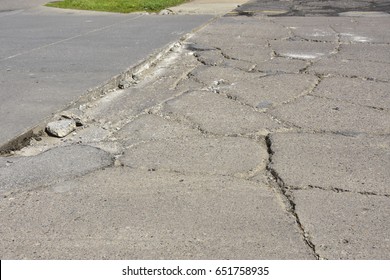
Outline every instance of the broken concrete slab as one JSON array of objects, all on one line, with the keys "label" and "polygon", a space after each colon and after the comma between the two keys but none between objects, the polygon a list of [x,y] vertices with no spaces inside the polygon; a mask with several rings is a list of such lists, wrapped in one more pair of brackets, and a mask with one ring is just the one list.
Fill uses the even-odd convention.
[{"label": "broken concrete slab", "polygon": [[340,46],[340,50],[337,55],[338,59],[343,60],[343,59],[350,60],[366,61],[371,62],[390,63],[390,59],[389,44],[366,44],[343,44]]},{"label": "broken concrete slab", "polygon": [[390,81],[390,71],[387,63],[375,62],[369,61],[347,60],[342,60],[335,58],[331,58],[327,59],[323,59],[314,63],[313,65],[308,68],[309,73],[314,73],[326,76],[327,75],[333,75],[349,77],[353,78],[357,77],[371,80],[386,81]]},{"label": "broken concrete slab", "polygon": [[138,83],[126,89],[114,91],[109,93],[93,103],[91,107],[85,113],[89,121],[106,122],[106,129],[113,131],[127,123],[129,119],[133,118],[151,108],[182,93],[177,89],[178,85],[182,82],[188,79],[187,74],[195,67],[200,64],[190,52],[186,51],[183,46],[178,44],[171,49],[156,66],[145,69],[138,81]]},{"label": "broken concrete slab", "polygon": [[188,127],[178,122],[172,121],[167,120],[159,116],[154,115],[150,114],[146,114],[140,116],[136,119],[126,125],[116,133],[113,135],[126,146],[141,142],[178,138],[199,136],[201,135],[200,131],[195,128]]},{"label": "broken concrete slab", "polygon": [[260,41],[257,39],[252,41],[246,37],[228,38],[225,36],[208,35],[203,35],[198,38],[196,36],[191,38],[191,43],[199,45],[204,45],[221,50],[224,58],[231,60],[240,60],[248,62],[256,63],[260,63],[272,57],[272,50],[268,47],[268,43],[266,40]]},{"label": "broken concrete slab", "polygon": [[266,148],[265,143],[260,143],[246,138],[234,137],[204,138],[196,137],[198,138],[190,138],[163,140],[143,143],[133,146],[125,151],[123,156],[119,159],[124,165],[135,168],[139,168],[149,170],[165,170],[185,173],[234,175],[240,177],[246,177],[257,172],[265,169],[268,154]]},{"label": "broken concrete slab", "polygon": [[313,42],[301,40],[297,40],[295,41],[292,40],[288,41],[270,41],[270,45],[271,49],[275,52],[277,56],[287,57],[289,58],[307,60],[316,60],[320,58],[328,56],[335,52],[337,47],[337,43],[317,42]]},{"label": "broken concrete slab", "polygon": [[312,96],[311,95],[302,97],[291,103],[282,105],[267,112],[278,119],[283,120],[304,129],[314,131],[323,131],[347,134],[365,133],[382,134],[386,134],[390,133],[390,117],[388,113],[380,110],[357,105],[347,102]]},{"label": "broken concrete slab", "polygon": [[387,170],[390,170],[390,136],[385,136],[377,137],[362,135],[354,137],[348,137],[340,135],[326,134],[294,133],[275,133],[270,136],[269,141],[270,148],[272,151],[272,161],[270,167],[284,183],[286,187],[299,188],[315,187],[350,192],[369,193],[385,195],[390,195],[390,190],[389,186],[390,174]]},{"label": "broken concrete slab", "polygon": [[[315,259],[314,254],[304,241],[301,232],[294,219],[284,208],[271,188],[262,184],[225,176],[196,176],[173,173],[140,171],[128,168],[109,168],[86,175],[77,179],[55,184],[51,187],[16,194],[2,199],[0,206],[0,218],[2,222],[0,229],[0,258],[5,259],[175,259]],[[16,207],[22,203],[25,207]]]},{"label": "broken concrete slab", "polygon": [[310,190],[299,190],[293,191],[296,212],[304,229],[315,246],[316,253],[322,258],[335,260],[342,259],[379,260],[386,260],[390,258],[390,198],[381,196],[369,195],[364,195],[352,193],[339,193],[315,189]]},{"label": "broken concrete slab", "polygon": [[4,166],[0,168],[0,192],[3,193],[20,189],[27,190],[36,187],[49,185],[57,181],[61,181],[83,175],[94,170],[111,165],[113,162],[111,155],[99,149],[88,146],[80,145],[74,145],[62,147],[54,148],[35,156],[29,157],[8,157],[7,161],[11,163],[9,166]]},{"label": "broken concrete slab", "polygon": [[[387,255],[388,246],[379,247],[388,234],[388,208],[384,201],[362,200],[358,198],[389,198],[389,114],[386,81],[389,63],[377,62],[385,48],[378,47],[388,38],[387,22],[381,20],[364,23],[361,17],[280,17],[280,5],[291,5],[297,1],[270,1],[265,5],[276,10],[264,11],[260,3],[257,11],[238,10],[198,29],[195,36],[171,47],[158,59],[144,65],[142,72],[131,73],[115,80],[113,86],[117,89],[79,100],[84,126],[62,139],[50,137],[56,144],[40,136],[32,146],[41,157],[40,146],[46,149],[88,140],[88,145],[106,151],[113,159],[108,167],[98,167],[94,172],[74,177],[62,174],[30,187],[4,193],[0,198],[0,253],[10,258],[131,259],[269,258],[379,258]],[[310,59],[276,56],[269,45],[283,43],[295,51],[300,51],[299,44],[321,48],[333,43],[334,51],[321,57],[330,70],[316,73],[309,66],[321,63]],[[332,9],[311,2],[301,11],[285,11],[289,14],[317,15]],[[50,158],[52,166],[68,157],[66,151]],[[0,159],[0,170],[13,167],[17,162]],[[343,58],[348,66],[340,69],[335,61]],[[354,45],[361,58],[353,56]],[[326,196],[320,192],[335,194],[341,197]],[[277,111],[281,114],[275,117],[269,113]],[[282,138],[273,142],[275,133]],[[118,83],[126,90],[117,90]],[[370,46],[375,46],[375,51],[370,53]]]},{"label": "broken concrete slab", "polygon": [[187,121],[197,126],[203,131],[214,134],[223,135],[260,134],[265,135],[270,131],[277,129],[281,126],[264,113],[258,112],[248,106],[242,105],[238,102],[210,91],[194,91],[182,95],[165,103],[160,112],[165,116],[178,119],[178,120]]},{"label": "broken concrete slab", "polygon": [[334,29],[340,34],[340,38],[341,42],[354,43],[382,43],[386,44],[390,43],[390,35],[387,30],[382,28],[378,28],[378,26],[388,26],[390,23],[390,17],[361,17],[355,18],[346,18],[347,20],[343,24],[333,25]]},{"label": "broken concrete slab", "polygon": [[76,129],[76,122],[72,119],[62,119],[64,120],[55,121],[48,123],[46,127],[47,134],[57,137],[61,138],[66,136],[72,132]]},{"label": "broken concrete slab", "polygon": [[202,51],[194,53],[194,55],[198,60],[200,62],[205,65],[212,66],[222,65],[226,64],[227,59],[222,55],[220,50],[210,50],[208,51]]},{"label": "broken concrete slab", "polygon": [[313,26],[312,22],[310,26],[305,25],[295,26],[290,26],[288,27],[295,36],[302,39],[307,40],[315,41],[316,42],[320,41],[321,42],[337,42],[338,38],[338,34],[329,26],[315,26]]},{"label": "broken concrete slab", "polygon": [[297,59],[294,59],[286,57],[273,57],[261,63],[255,65],[254,70],[267,74],[289,73],[294,74],[298,74],[304,72],[305,69],[310,65],[310,61],[305,61]]},{"label": "broken concrete slab", "polygon": [[[232,97],[232,98],[258,109],[264,109],[278,105],[287,102],[310,92],[317,84],[319,79],[313,75],[299,74],[279,74],[266,76],[262,73],[249,73],[233,69],[217,67],[209,67],[201,66],[191,72],[194,78],[211,87],[216,88],[219,92]],[[265,107],[257,106],[265,102],[269,105]],[[215,82],[221,80],[222,82],[215,87]]]},{"label": "broken concrete slab", "polygon": [[256,67],[256,63],[248,61],[235,59],[233,58],[228,57],[227,54],[223,53],[219,50],[211,50],[209,51],[201,51],[194,53],[195,58],[196,57],[198,61],[204,65],[211,66],[218,66],[227,67],[231,68],[238,69],[248,72],[252,71]]},{"label": "broken concrete slab", "polygon": [[222,52],[223,52],[224,56],[233,60],[238,60],[250,62],[257,64],[261,64],[269,60],[273,57],[273,53],[272,51],[268,46],[268,44],[262,44],[258,45],[246,46],[243,49],[242,46],[230,47],[225,47]]},{"label": "broken concrete slab", "polygon": [[390,99],[389,84],[384,82],[379,82],[364,80],[356,78],[354,79],[342,77],[328,77],[323,79],[316,89],[312,93],[312,95],[328,98],[345,101],[359,105],[368,107],[372,107],[380,109],[390,109]]}]

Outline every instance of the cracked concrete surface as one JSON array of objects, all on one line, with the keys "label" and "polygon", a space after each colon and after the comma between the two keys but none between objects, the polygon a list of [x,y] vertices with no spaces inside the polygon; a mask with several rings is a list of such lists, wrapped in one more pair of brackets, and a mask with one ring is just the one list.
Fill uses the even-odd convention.
[{"label": "cracked concrete surface", "polygon": [[390,34],[387,28],[372,28],[378,25],[389,26],[389,16],[363,17],[278,17],[229,15],[216,20],[173,48],[150,68],[132,77],[126,88],[104,93],[99,99],[78,105],[77,111],[83,125],[63,139],[52,138],[44,134],[36,136],[27,147],[0,158],[0,219],[0,258],[158,259],[388,259],[390,250],[389,198],[390,136],[388,39]]}]

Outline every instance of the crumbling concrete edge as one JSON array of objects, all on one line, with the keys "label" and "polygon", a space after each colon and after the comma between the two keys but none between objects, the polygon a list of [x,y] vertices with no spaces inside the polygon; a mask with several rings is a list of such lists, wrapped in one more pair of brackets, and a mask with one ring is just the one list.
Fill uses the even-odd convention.
[{"label": "crumbling concrete edge", "polygon": [[141,60],[120,73],[112,77],[98,86],[89,89],[80,96],[55,112],[44,118],[37,124],[28,129],[12,139],[4,143],[0,143],[0,156],[6,155],[14,151],[19,150],[29,144],[31,139],[38,138],[44,134],[46,125],[49,122],[57,115],[61,112],[75,108],[76,108],[82,104],[97,100],[118,88],[119,84],[123,81],[128,80],[156,66],[177,44],[181,44],[193,36],[197,32],[201,30],[222,16],[217,16],[212,18],[205,23],[195,28],[181,37],[177,40],[169,43],[162,48],[156,50],[146,58]]}]

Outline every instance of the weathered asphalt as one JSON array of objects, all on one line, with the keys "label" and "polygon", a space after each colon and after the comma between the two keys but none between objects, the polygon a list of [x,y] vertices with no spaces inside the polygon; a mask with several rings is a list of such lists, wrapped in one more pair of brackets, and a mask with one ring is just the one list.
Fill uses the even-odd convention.
[{"label": "weathered asphalt", "polygon": [[38,7],[48,2],[50,2],[46,0],[0,0],[0,12],[4,12],[17,11]]},{"label": "weathered asphalt", "polygon": [[348,12],[348,13],[361,12],[379,12],[390,13],[390,2],[387,0],[334,0],[312,1],[290,0],[251,0],[234,10],[242,14],[248,13],[251,14],[265,14],[269,16],[327,16],[338,16],[343,13]]},{"label": "weathered asphalt", "polygon": [[99,99],[85,103],[55,117],[59,119],[62,115],[79,120],[84,124],[62,139],[43,135],[7,157],[0,157],[0,258],[65,259],[390,259],[390,189],[390,136],[389,69],[390,17],[387,13],[364,11],[333,16],[277,17],[265,15],[256,8],[247,16],[234,11],[199,30],[180,45],[175,46],[150,68],[139,74],[136,81],[129,79],[127,88],[107,93]]},{"label": "weathered asphalt", "polygon": [[63,11],[55,9],[34,7],[35,8],[0,13],[0,120],[0,147],[5,149],[10,141],[23,134],[42,122],[53,113],[59,111],[92,88],[102,84],[114,76],[133,66],[190,31],[211,19],[209,15],[185,16],[167,16],[132,14],[128,15],[79,11]]}]

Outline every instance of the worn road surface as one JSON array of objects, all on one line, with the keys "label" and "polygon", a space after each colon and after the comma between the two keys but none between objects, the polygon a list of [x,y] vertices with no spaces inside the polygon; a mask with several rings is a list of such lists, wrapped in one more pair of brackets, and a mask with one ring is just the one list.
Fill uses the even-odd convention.
[{"label": "worn road surface", "polygon": [[10,147],[10,141],[28,132],[53,113],[63,109],[71,102],[83,95],[90,89],[102,84],[174,41],[179,40],[182,36],[211,19],[211,15],[164,16],[140,14],[119,14],[64,10],[41,7],[30,7],[33,3],[38,4],[42,2],[36,1],[31,3],[19,2],[0,2],[0,9],[4,9],[0,16],[0,151]]},{"label": "worn road surface", "polygon": [[44,135],[36,136],[26,147],[0,158],[0,259],[362,259],[390,259],[390,52],[390,16],[386,11],[353,9],[336,14],[311,13],[304,16],[284,15],[266,6],[266,1],[251,9],[235,10],[202,28],[180,44],[175,46],[148,69],[129,78],[122,87],[56,115],[53,120],[72,119],[80,125],[63,139]]}]

